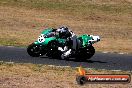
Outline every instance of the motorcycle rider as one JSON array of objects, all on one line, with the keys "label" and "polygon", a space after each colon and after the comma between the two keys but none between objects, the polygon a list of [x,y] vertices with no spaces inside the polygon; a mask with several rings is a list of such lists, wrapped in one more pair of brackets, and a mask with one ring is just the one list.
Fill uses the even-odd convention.
[{"label": "motorcycle rider", "polygon": [[[58,46],[58,50],[62,51],[63,53],[61,56],[62,59],[64,59],[68,57],[72,52],[73,54],[77,47],[77,37],[72,31],[68,29],[69,28],[64,26],[57,29],[55,29],[53,30],[57,33],[59,33],[59,37],[65,39],[66,39],[67,43],[64,47],[65,48],[59,47]],[[68,47],[71,46],[73,47]]]}]

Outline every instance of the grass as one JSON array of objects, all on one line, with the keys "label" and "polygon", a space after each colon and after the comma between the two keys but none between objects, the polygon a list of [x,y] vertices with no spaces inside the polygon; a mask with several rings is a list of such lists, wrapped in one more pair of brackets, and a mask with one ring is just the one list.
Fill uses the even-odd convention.
[{"label": "grass", "polygon": [[85,33],[89,34],[98,35],[101,37],[101,42],[98,43],[94,45],[96,49],[96,50],[100,51],[121,52],[132,53],[132,47],[131,49],[132,41],[132,34],[131,36],[132,30],[132,10],[131,12],[132,6],[132,2],[129,0],[107,0],[109,1],[103,0],[95,0],[83,0],[83,2],[80,0],[53,0],[55,1],[49,0],[0,0],[0,45],[5,45],[22,46],[26,46],[36,40],[41,31],[45,28],[49,27],[53,27],[57,28],[57,27],[62,25],[66,25],[72,29],[77,35],[80,35]]},{"label": "grass", "polygon": [[13,5],[20,7],[36,8],[39,9],[46,9],[61,10],[69,10],[74,12],[75,11],[80,11],[78,12],[93,10],[103,11],[110,12],[108,11],[112,12],[116,12],[119,13],[126,12],[124,13],[132,11],[131,10],[131,2],[128,1],[130,0],[124,0],[124,2],[120,3],[122,2],[118,0],[118,4],[117,2],[112,2],[115,4],[111,4],[110,5],[111,1],[109,1],[106,3],[100,1],[100,3],[96,2],[89,1],[85,0],[83,2],[80,0],[71,0],[73,1],[67,0],[53,0],[55,1],[49,0],[1,0],[0,3],[2,5],[10,5],[15,6]]},{"label": "grass", "polygon": [[[72,88],[80,88],[79,84],[78,86],[75,80],[76,78],[77,73],[78,75],[77,68],[68,67],[52,66],[45,65],[39,64],[35,64],[25,63],[27,64],[21,63],[3,62],[1,60],[0,65],[0,86],[1,88],[10,87],[28,88],[34,88],[38,87],[41,88],[43,87],[48,88],[55,87]],[[85,88],[94,88],[92,87],[101,88],[111,87],[114,88],[118,87],[121,88],[127,88],[131,86],[131,83],[127,84],[93,84],[87,84],[82,87]],[[124,71],[113,71],[109,70],[93,69],[87,69],[85,68],[87,72],[87,73],[92,74],[131,74],[130,72]]]}]

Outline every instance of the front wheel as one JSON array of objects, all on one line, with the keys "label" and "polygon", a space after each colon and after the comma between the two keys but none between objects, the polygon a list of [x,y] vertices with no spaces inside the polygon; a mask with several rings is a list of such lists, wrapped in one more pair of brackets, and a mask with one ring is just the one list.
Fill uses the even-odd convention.
[{"label": "front wheel", "polygon": [[77,52],[76,59],[79,60],[84,60],[89,59],[95,54],[95,50],[93,46],[88,46],[86,47],[81,49]]},{"label": "front wheel", "polygon": [[33,57],[38,57],[42,55],[41,50],[42,49],[39,45],[33,44],[32,44],[28,46],[27,51],[28,54]]},{"label": "front wheel", "polygon": [[88,46],[86,49],[86,53],[85,53],[88,59],[89,57],[89,59],[95,54],[95,50],[93,46]]}]

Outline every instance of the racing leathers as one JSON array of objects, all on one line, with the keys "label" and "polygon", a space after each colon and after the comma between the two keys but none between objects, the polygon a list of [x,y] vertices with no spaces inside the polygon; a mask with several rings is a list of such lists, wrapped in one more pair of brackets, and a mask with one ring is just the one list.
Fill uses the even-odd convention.
[{"label": "racing leathers", "polygon": [[[58,46],[58,50],[62,51],[63,53],[61,56],[62,59],[65,59],[66,58],[77,49],[77,36],[70,30],[66,27],[63,27],[56,30],[57,33],[58,31],[60,38],[62,38],[66,39],[66,40],[68,44],[67,46],[67,44],[63,47],[65,48],[59,47]],[[70,46],[73,46],[71,47],[69,47],[69,45],[70,43],[71,45]]]}]

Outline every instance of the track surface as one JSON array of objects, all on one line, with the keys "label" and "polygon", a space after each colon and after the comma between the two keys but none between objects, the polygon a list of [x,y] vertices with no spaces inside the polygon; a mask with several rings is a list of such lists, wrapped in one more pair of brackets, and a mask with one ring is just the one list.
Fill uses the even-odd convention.
[{"label": "track surface", "polygon": [[68,61],[64,60],[54,59],[50,59],[45,56],[41,57],[31,57],[27,54],[26,49],[27,48],[12,47],[0,46],[0,61],[14,62],[21,63],[25,63],[42,64],[49,65],[66,66],[77,67],[81,65],[84,67],[91,68],[103,69],[114,70],[124,70],[131,71],[132,69],[132,55],[116,54],[108,53],[104,53],[96,52],[94,56],[89,60],[84,62],[76,62],[76,61],[72,59]]}]

